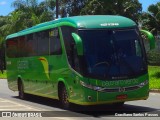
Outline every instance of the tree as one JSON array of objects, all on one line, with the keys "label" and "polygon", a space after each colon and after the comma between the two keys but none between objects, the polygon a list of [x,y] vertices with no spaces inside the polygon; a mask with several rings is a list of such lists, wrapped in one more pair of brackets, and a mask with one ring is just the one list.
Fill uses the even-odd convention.
[{"label": "tree", "polygon": [[54,18],[55,0],[46,0],[40,3],[37,2],[37,0],[15,0],[12,4],[13,7],[15,7],[15,10],[9,14],[10,15],[3,17],[5,16],[0,16],[0,42],[4,40],[7,35],[17,32],[28,27],[30,27],[34,25],[38,24],[42,22],[50,21],[50,20],[54,19]]},{"label": "tree", "polygon": [[0,16],[0,70],[3,74],[3,70],[5,69],[5,53],[4,44],[3,43],[7,34],[7,29],[6,31],[5,26],[7,23],[7,18],[9,17],[5,16]]},{"label": "tree", "polygon": [[59,2],[59,9],[61,17],[74,16],[80,15],[81,9],[84,7],[88,0],[62,0],[60,1]]},{"label": "tree", "polygon": [[8,29],[8,34],[14,33],[26,28],[25,24],[27,23],[23,21],[25,20],[24,19],[26,14],[21,11],[15,11],[11,13],[10,14],[7,20],[6,29]]},{"label": "tree", "polygon": [[7,23],[7,18],[9,17],[5,16],[0,16],[0,43],[4,40],[5,34],[6,36],[5,26]]},{"label": "tree", "polygon": [[130,18],[138,23],[138,18],[142,11],[142,6],[139,2],[138,0],[109,0],[105,1],[103,0],[90,0],[90,2],[89,0],[83,9],[82,8],[81,14],[84,15],[88,14],[91,15],[99,14],[112,15],[120,15],[125,16],[129,18]]},{"label": "tree", "polygon": [[160,2],[156,3],[158,4],[153,4],[148,7],[148,12],[145,12],[143,13],[141,18],[142,28],[150,31],[155,35],[157,35],[158,32],[160,32]]},{"label": "tree", "polygon": [[[23,21],[28,21],[25,24],[26,27],[30,27],[40,23],[43,22],[49,21],[55,18],[54,17],[53,11],[55,7],[55,1],[53,0],[47,0],[43,2],[39,3],[38,2],[37,0],[15,0],[12,5],[12,6],[16,8],[15,12],[16,11],[20,11],[24,13],[26,15],[24,16],[23,17]],[[19,17],[21,17],[20,15]]]}]

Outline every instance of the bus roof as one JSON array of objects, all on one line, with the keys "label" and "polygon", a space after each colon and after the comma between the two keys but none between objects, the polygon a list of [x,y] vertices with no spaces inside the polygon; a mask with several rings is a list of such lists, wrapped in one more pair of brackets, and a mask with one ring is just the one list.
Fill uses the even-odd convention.
[{"label": "bus roof", "polygon": [[8,38],[5,39],[8,39],[20,36],[26,35],[31,33],[40,31],[45,30],[56,27],[64,25],[68,25],[73,27],[81,29],[84,28],[88,29],[99,28],[120,28],[131,27],[136,26],[136,23],[130,19],[125,17],[112,15],[88,15],[84,16],[78,16],[62,18],[55,20],[54,20],[47,22],[42,23],[32,27],[18,32],[10,35],[6,37]]}]

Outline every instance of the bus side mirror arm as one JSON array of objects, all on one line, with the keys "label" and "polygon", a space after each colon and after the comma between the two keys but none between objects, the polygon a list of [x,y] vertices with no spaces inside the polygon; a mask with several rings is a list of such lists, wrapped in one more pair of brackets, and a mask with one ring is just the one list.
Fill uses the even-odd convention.
[{"label": "bus side mirror arm", "polygon": [[83,55],[83,46],[82,41],[80,37],[80,36],[75,33],[72,33],[72,36],[75,42],[77,50],[78,55]]},{"label": "bus side mirror arm", "polygon": [[144,30],[140,30],[140,32],[146,35],[149,40],[150,46],[150,50],[154,49],[155,47],[155,39],[153,35],[153,34],[148,31]]}]

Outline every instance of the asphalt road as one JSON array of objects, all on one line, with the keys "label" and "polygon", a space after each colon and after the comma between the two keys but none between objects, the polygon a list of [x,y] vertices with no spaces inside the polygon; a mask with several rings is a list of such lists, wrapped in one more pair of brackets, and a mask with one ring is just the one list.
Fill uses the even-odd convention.
[{"label": "asphalt road", "polygon": [[[160,119],[160,93],[150,93],[150,96],[148,100],[142,100],[136,101],[126,102],[124,106],[122,107],[117,108],[110,105],[105,105],[89,107],[83,107],[75,105],[73,106],[73,110],[69,111],[64,110],[60,108],[58,100],[54,100],[40,97],[36,96],[28,95],[27,99],[25,100],[20,100],[18,97],[18,92],[14,92],[8,89],[7,82],[7,80],[1,80],[0,78],[0,111],[2,112],[6,112],[17,111],[22,113],[23,112],[27,111],[32,113],[33,111],[37,113],[39,112],[44,116],[46,116],[45,120],[46,119],[54,119],[73,120],[77,119],[75,120],[87,119],[91,120],[98,119],[106,120],[115,119],[121,120],[142,119],[148,119],[148,120],[152,119],[156,120]],[[159,117],[149,117],[147,116],[150,115],[155,115],[159,114]],[[146,117],[139,117],[145,115],[148,117]],[[38,118],[38,120],[41,119],[45,119],[43,118]],[[132,117],[129,115],[134,115],[134,117]],[[120,115],[124,115],[121,118]],[[123,117],[125,116],[129,116],[131,117]],[[33,119],[35,118],[31,118],[29,119]],[[17,118],[20,119],[22,118]]]}]

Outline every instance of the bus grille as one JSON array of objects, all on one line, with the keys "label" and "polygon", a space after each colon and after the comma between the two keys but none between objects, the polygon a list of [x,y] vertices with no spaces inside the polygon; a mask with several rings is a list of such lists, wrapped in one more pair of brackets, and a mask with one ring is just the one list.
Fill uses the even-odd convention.
[{"label": "bus grille", "polygon": [[97,91],[106,92],[122,92],[135,90],[140,88],[144,86],[137,85],[135,86],[124,87],[112,88],[104,88]]}]

